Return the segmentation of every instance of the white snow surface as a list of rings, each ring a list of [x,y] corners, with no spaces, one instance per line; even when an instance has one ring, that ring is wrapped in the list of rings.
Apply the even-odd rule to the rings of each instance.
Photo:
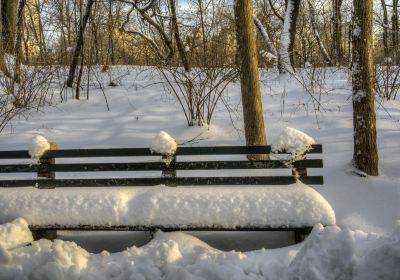
[[[50,144],[46,138],[44,136],[40,135],[34,135],[31,139],[29,147],[29,155],[31,156],[32,162],[33,163],[38,163],[40,158],[44,153],[45,152],[50,149]]]
[[[222,252],[214,249],[212,253],[198,249],[200,241],[190,236],[182,234],[162,234],[163,242],[156,238],[146,247],[136,248],[136,254],[122,252],[124,244],[128,247],[138,244],[136,237],[119,242],[120,235],[108,233],[97,235],[90,232],[84,234],[89,241],[80,238],[80,233],[68,232],[68,239],[61,233],[60,238],[74,240],[89,251],[112,250],[119,253],[90,254],[73,243],[59,241],[52,243],[46,241],[34,242],[30,247],[0,250],[0,279],[67,279],[158,279],[290,279],[288,269],[298,272],[297,279],[308,279],[311,265],[316,273],[314,279],[330,279],[329,272],[336,276],[338,271],[347,269],[337,255],[353,261],[351,265],[353,279],[399,279],[398,260],[399,237],[398,228],[393,232],[395,221],[400,219],[400,124],[400,99],[387,101],[376,98],[377,137],[380,176],[364,177],[357,176],[350,164],[353,152],[353,119],[351,77],[345,68],[315,68],[315,77],[324,77],[321,85],[309,93],[295,78],[279,75],[276,70],[260,71],[264,115],[268,140],[277,139],[283,128],[289,126],[306,132],[323,145],[323,154],[308,156],[324,159],[324,169],[309,169],[309,175],[324,175],[324,185],[314,187],[334,209],[338,228],[312,234],[303,244],[310,242],[313,246],[296,245],[273,250],[269,249],[249,252]],[[116,66],[112,69],[114,77],[120,77],[119,87],[103,87],[111,111],[107,111],[102,91],[90,85],[90,100],[76,100],[69,98],[67,102],[59,103],[59,88],[55,89],[51,106],[44,108],[39,112],[31,111],[28,119],[22,118],[15,119],[2,133],[0,139],[0,150],[26,150],[32,134],[41,134],[56,142],[61,149],[92,148],[114,148],[148,147],[153,137],[161,129],[169,132],[181,143],[197,137],[191,144],[196,146],[245,145],[241,105],[240,82],[232,82],[224,93],[224,103],[217,104],[211,126],[188,127],[178,101],[164,91],[161,78],[147,68]],[[204,233],[216,239],[203,238],[216,247],[233,248],[276,248],[274,239],[263,244],[260,236],[269,238],[269,233],[259,233],[256,239],[251,233]],[[173,263],[168,263],[161,250],[155,249],[150,253],[147,248],[159,248],[170,240],[177,242],[182,258]],[[21,199],[8,202],[12,208],[32,209],[28,196],[22,194],[27,188],[8,190],[15,199],[19,190]],[[12,215],[1,206],[0,216],[3,222],[9,222],[20,216],[16,212]],[[309,69],[296,69],[297,75],[303,77],[307,86],[312,86]],[[9,174],[1,174],[2,179],[35,178],[36,174]],[[300,249],[303,256],[311,260],[306,263],[297,258],[296,265],[293,261]],[[106,244],[104,235],[112,235],[113,245]],[[29,188],[31,194],[38,194],[44,190]],[[286,234],[289,240],[277,244],[288,244],[292,242],[291,236]],[[108,74],[100,74],[104,82],[109,80]],[[120,206],[111,201],[109,210]],[[222,155],[218,159],[231,160],[230,156]],[[10,164],[10,159],[0,160],[1,164]],[[38,200],[33,196],[32,203],[41,206]],[[30,160],[15,160],[29,165]],[[328,266],[322,267],[322,262],[325,257]],[[87,198],[91,189],[87,188],[84,193]],[[32,216],[39,215],[40,210],[36,209]],[[320,235],[320,242],[311,241]],[[104,200],[115,198],[106,194]],[[48,214],[52,210],[41,208]],[[238,174],[239,170],[225,175]],[[159,268],[155,264],[167,264]],[[337,272],[331,269],[337,264]],[[65,189],[56,189],[51,191],[58,192]],[[220,242],[221,235],[227,238]],[[81,268],[81,259],[86,268]],[[63,177],[74,177],[64,173]],[[233,244],[225,246],[231,239]],[[321,108],[315,101],[321,101]],[[69,214],[64,211],[60,217]],[[107,177],[114,175],[104,172]],[[107,204],[102,201],[101,207]]]
[[[33,241],[32,235],[28,227],[28,223],[22,218],[18,218],[11,222],[0,225],[0,248],[11,249],[21,246],[23,246]]]
[[[168,133],[164,131],[160,131],[153,139],[151,143],[150,148],[153,153],[156,153],[164,155],[171,155],[175,154],[177,148],[177,144],[174,138],[171,137]]]
[[[200,280],[246,279],[321,280],[339,279],[344,280],[358,279],[369,280],[375,279],[394,280],[400,278],[400,248],[400,226],[397,227],[391,235],[382,237],[358,231],[343,230],[336,226],[323,227],[317,224],[312,233],[302,244],[290,247],[289,249],[261,250],[245,253],[232,251],[224,252],[213,248],[196,238],[181,232],[168,233],[158,232],[149,243],[141,247],[131,247],[121,252],[111,254],[106,251],[93,255],[72,242],[57,240],[53,242],[44,239],[33,242],[31,246],[13,249],[3,249],[3,254],[8,256],[0,260],[0,280],[22,279],[63,279],[68,280],[83,279],[87,280],[126,279],[177,279]]]
[[[310,149],[312,145],[316,143],[314,139],[308,135],[303,132],[296,129],[290,127],[286,127],[275,142],[273,143],[272,147],[272,151],[276,152],[285,150],[289,153],[291,153],[292,157],[295,159],[303,157],[303,154]]]
[[[43,189],[39,190],[34,188],[0,189],[0,208],[2,212],[0,222],[5,222],[18,217],[24,217],[30,224],[39,225],[63,224],[68,225],[136,225],[149,226],[153,225],[174,227],[195,225],[200,227],[205,226],[218,226],[229,228],[240,226],[284,226],[291,227],[312,226],[317,223],[331,225],[336,223],[334,212],[328,202],[317,192],[312,188],[299,183],[287,186],[243,187],[183,187],[173,188],[164,186],[109,189],[101,188],[95,190],[80,188],[67,188],[47,190]]]

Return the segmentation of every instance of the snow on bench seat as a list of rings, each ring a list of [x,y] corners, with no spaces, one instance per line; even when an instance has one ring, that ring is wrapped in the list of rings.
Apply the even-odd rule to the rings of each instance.
[[[312,226],[317,223],[328,225],[335,224],[335,216],[332,207],[317,191],[300,183],[286,186],[228,187],[183,187],[173,188],[162,186],[126,188],[68,188],[47,190],[30,187],[14,189],[0,189],[0,223],[4,223],[19,217],[26,219],[30,225],[59,225],[76,226],[80,225],[133,226],[147,226],[182,227],[192,225],[200,227],[219,226],[224,228],[269,226],[274,227],[299,227]]]

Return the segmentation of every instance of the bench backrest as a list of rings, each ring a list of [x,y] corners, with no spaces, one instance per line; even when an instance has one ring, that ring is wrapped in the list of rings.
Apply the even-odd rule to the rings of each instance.
[[[0,178],[0,187],[12,187],[35,186],[42,188],[85,186],[89,187],[104,186],[148,186],[163,184],[172,186],[181,185],[280,185],[291,184],[299,180],[306,184],[323,184],[323,176],[307,176],[307,168],[323,168],[322,159],[303,159],[299,160],[281,159],[259,160],[224,160],[202,161],[179,161],[179,156],[234,155],[259,154],[272,154],[270,146],[211,146],[209,147],[178,147],[176,155],[169,158],[158,154],[154,154],[147,148],[84,149],[52,150],[46,152],[42,157],[39,165],[33,165],[28,162],[13,164],[0,164],[0,176],[4,173],[37,173],[37,179],[20,179],[18,175],[11,179]],[[176,176],[176,170],[233,170],[242,169],[246,170],[253,169],[288,169],[292,169],[292,175],[282,176],[234,176],[222,177],[218,176],[202,177],[184,177]],[[120,177],[106,178],[74,178],[58,179],[56,173],[61,172],[107,172],[110,171],[161,171],[161,176],[154,177],[136,177],[124,178]],[[0,161],[14,159],[31,159],[27,151],[0,151]],[[114,162],[120,157],[155,157],[159,161],[143,162],[134,161],[130,162]],[[111,158],[112,162],[104,162],[104,160],[88,163],[82,162],[82,158]],[[307,153],[315,154],[322,153],[322,145],[313,145]],[[74,159],[72,163],[57,163],[55,159]],[[284,150],[276,154],[288,154]]]

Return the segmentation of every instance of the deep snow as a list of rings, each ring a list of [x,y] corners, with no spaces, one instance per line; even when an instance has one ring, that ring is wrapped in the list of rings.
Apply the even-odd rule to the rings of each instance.
[[[75,244],[61,241],[51,243],[47,241],[35,242],[32,246],[11,250],[1,249],[0,279],[11,279],[4,275],[26,275],[31,273],[33,279],[58,278],[75,279],[79,276],[83,279],[129,279],[128,274],[135,279],[154,279],[158,277],[178,279],[324,279],[340,274],[344,280],[350,275],[355,279],[399,279],[399,226],[395,227],[396,221],[400,219],[400,122],[400,101],[376,101],[380,176],[363,178],[356,175],[350,163],[353,149],[351,97],[349,78],[345,70],[326,69],[317,71],[316,78],[324,76],[324,82],[309,83],[308,70],[301,71],[297,80],[287,76],[279,77],[274,71],[262,72],[263,107],[269,143],[276,143],[284,128],[289,126],[303,131],[323,146],[324,170],[309,170],[310,175],[323,173],[325,185],[313,187],[333,206],[338,227],[318,228],[303,244],[274,250],[267,249],[249,252],[222,252],[216,249],[195,249],[209,247],[195,238],[181,233],[165,234],[160,232],[154,240],[145,246],[114,254],[90,254]],[[211,127],[188,127],[176,101],[164,92],[157,76],[148,72],[130,68],[131,74],[123,78],[119,87],[105,89],[111,111],[106,111],[104,97],[99,90],[91,91],[90,100],[70,100],[55,107],[46,108],[43,112],[33,112],[31,118],[16,121],[0,136],[0,150],[27,149],[32,135],[40,134],[57,143],[60,149],[108,147],[148,147],[151,140],[161,129],[169,132],[179,143],[188,142],[195,145],[227,145],[244,144],[239,88],[237,83],[228,87],[224,99],[229,111],[220,103],[216,110]],[[302,82],[314,95],[307,93],[298,81]],[[16,174],[7,174],[4,178],[12,178]],[[8,223],[15,216],[8,216]],[[21,208],[30,207],[21,203]]]
[[[262,226],[281,227],[295,227],[312,226],[317,223],[328,225],[335,224],[335,215],[329,203],[315,190],[300,183],[288,186],[250,187],[185,187],[173,188],[164,186],[123,188],[86,188],[63,188],[48,190],[39,190],[32,187],[9,189],[0,189],[0,223],[20,217],[24,218],[32,225],[48,225],[61,224],[78,226],[84,224],[88,225],[163,226],[167,227],[192,226],[203,227],[217,225],[225,228]],[[51,210],[43,212],[45,208]]]
[[[305,279],[310,280],[343,279],[371,280],[382,279],[400,279],[400,246],[400,223],[390,236],[381,237],[358,231],[342,230],[336,226],[323,227],[318,223],[310,235],[302,244],[281,249],[269,250],[264,249],[245,253],[232,251],[224,252],[213,248],[196,238],[180,232],[170,233],[157,232],[152,241],[141,247],[130,247],[122,252],[111,254],[105,251],[98,254],[91,254],[72,242],[57,240],[53,242],[46,240],[34,241],[32,245],[9,250],[0,246],[0,279],[41,279],[96,279],[197,279]]]

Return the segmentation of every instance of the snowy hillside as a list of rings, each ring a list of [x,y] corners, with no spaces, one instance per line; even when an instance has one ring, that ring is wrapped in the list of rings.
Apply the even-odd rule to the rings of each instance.
[[[211,247],[193,236],[181,233],[157,233],[154,239],[142,248],[131,245],[123,252],[93,254],[71,242],[58,240],[54,242],[42,240],[27,247],[20,247],[30,241],[30,234],[23,221],[17,220],[16,230],[11,224],[0,226],[0,279],[285,279],[373,279],[400,279],[400,270],[397,265],[400,261],[400,228],[396,221],[400,219],[400,101],[376,102],[379,155],[380,177],[359,177],[350,164],[353,151],[351,90],[348,76],[345,71],[326,69],[324,86],[310,85],[304,71],[299,78],[314,94],[310,95],[296,79],[289,77],[280,77],[272,71],[262,74],[263,107],[268,142],[279,148],[280,142],[279,136],[287,126],[303,131],[314,139],[303,138],[323,145],[324,168],[313,172],[324,175],[324,185],[313,187],[332,207],[335,213],[337,226],[322,228],[317,225],[309,238],[301,244],[279,249],[264,249],[247,252],[224,252]],[[54,102],[54,107],[45,108],[43,112],[33,112],[30,118],[13,122],[0,137],[0,150],[28,149],[33,135],[42,135],[62,149],[74,148],[149,147],[159,131],[165,131],[175,138],[178,144],[206,146],[244,144],[239,87],[237,83],[227,88],[225,97],[216,110],[210,127],[188,127],[177,101],[165,92],[156,75],[134,68],[129,68],[130,75],[123,76],[120,87],[106,87],[105,94],[110,108],[108,112],[104,97],[99,89],[91,91],[89,100],[78,101],[70,99],[63,103]],[[1,223],[10,222],[18,215],[7,211],[14,206],[40,220],[40,214],[34,212],[33,207],[47,201],[39,199],[32,205],[27,198],[12,190],[0,200],[0,219]],[[11,240],[10,235],[19,231],[23,237],[18,245],[18,240]],[[65,203],[72,203],[74,199],[65,194]],[[109,195],[109,208],[116,198]],[[117,216],[121,216],[121,209],[113,208]],[[216,217],[220,222],[224,217]]]

